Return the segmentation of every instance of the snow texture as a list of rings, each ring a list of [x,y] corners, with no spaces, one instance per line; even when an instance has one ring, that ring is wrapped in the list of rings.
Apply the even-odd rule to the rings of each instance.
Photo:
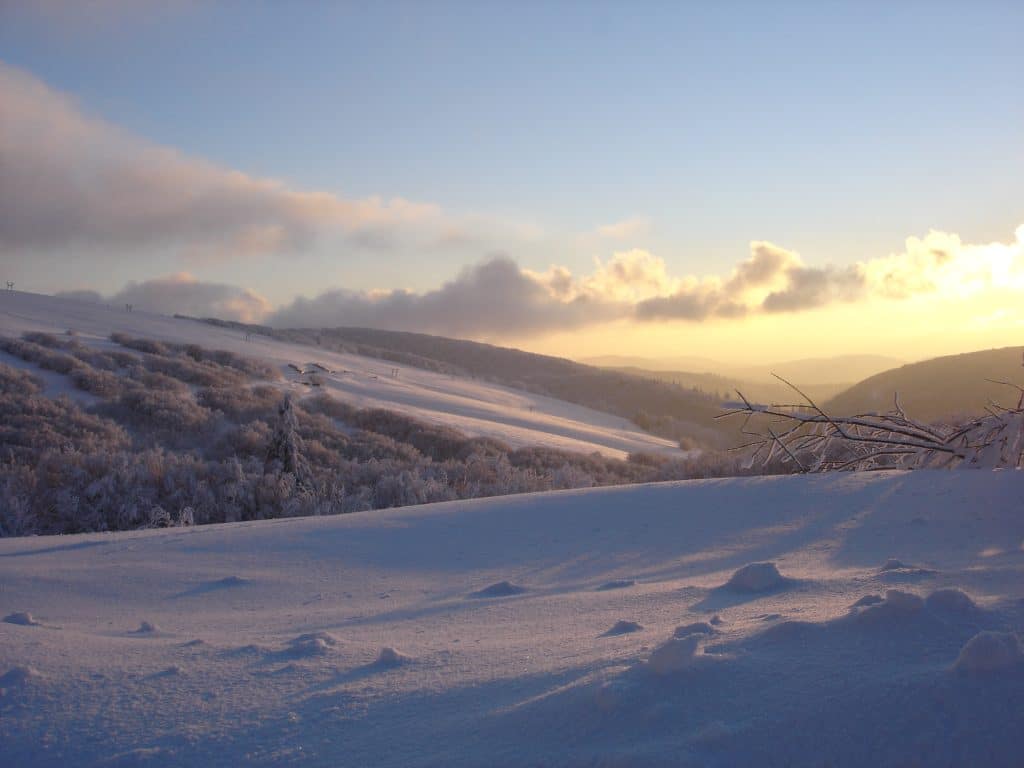
[[[763,592],[780,588],[786,584],[786,580],[781,576],[775,563],[769,562],[758,562],[748,564],[735,571],[729,580],[724,586],[727,589],[739,592]]]
[[[665,675],[677,672],[692,665],[700,640],[700,636],[691,634],[685,637],[673,637],[655,649],[647,660],[647,668],[656,675]]]
[[[410,657],[389,646],[385,646],[380,651],[377,657],[375,664],[382,667],[396,667],[401,666],[411,661]]]
[[[471,594],[470,597],[477,598],[495,598],[508,597],[522,594],[526,592],[526,588],[512,583],[508,581],[502,581],[493,584]]]
[[[643,626],[634,621],[622,620],[618,620],[612,627],[601,635],[607,637],[628,634],[643,631]]]
[[[37,627],[0,621],[0,764],[38,768],[74,765],[412,766],[691,767],[1020,766],[1024,673],[1018,634],[1024,626],[1024,472],[920,471],[691,481],[523,495],[341,515],[73,536],[0,539],[0,617],[31,611],[46,621]],[[722,583],[756,563],[774,563],[789,579],[759,591],[724,589]],[[933,569],[893,588],[878,567],[892,553]],[[600,637],[625,617],[644,630]],[[627,589],[595,589],[627,575],[636,582]],[[484,599],[466,599],[484,585],[500,586]],[[144,618],[151,632],[133,632]]]
[[[982,631],[970,639],[963,647],[953,666],[954,671],[969,673],[984,673],[1002,670],[1019,665],[1024,659],[1019,640],[1016,634],[1008,632]]]
[[[25,612],[15,612],[5,616],[3,622],[16,625],[25,626],[41,626],[39,621],[35,620],[31,613]]]

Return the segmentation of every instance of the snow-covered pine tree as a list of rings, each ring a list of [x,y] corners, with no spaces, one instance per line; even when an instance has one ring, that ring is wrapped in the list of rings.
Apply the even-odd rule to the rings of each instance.
[[[298,483],[308,475],[308,467],[302,455],[302,439],[298,432],[298,424],[290,394],[286,394],[279,408],[278,420],[268,448],[264,469],[265,474],[277,471],[294,475]]]

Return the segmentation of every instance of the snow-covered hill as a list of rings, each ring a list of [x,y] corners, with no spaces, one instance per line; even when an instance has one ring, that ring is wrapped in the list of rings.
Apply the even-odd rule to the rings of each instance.
[[[72,329],[84,343],[109,347],[109,334],[117,332],[148,339],[196,344],[207,348],[222,349],[270,361],[279,366],[287,378],[284,385],[304,394],[309,390],[298,382],[289,364],[304,367],[315,361],[330,371],[322,373],[323,389],[359,407],[379,407],[408,414],[427,422],[452,427],[468,435],[494,437],[514,447],[541,446],[585,453],[595,452],[621,459],[631,452],[648,452],[679,456],[683,454],[673,442],[644,432],[623,418],[551,398],[472,379],[456,377],[366,357],[331,352],[314,347],[291,344],[190,320],[67,299],[5,290],[0,293],[0,335],[16,337],[30,330],[60,334]],[[53,395],[70,385],[58,376],[42,371]],[[24,368],[26,364],[0,352],[0,362]]]
[[[922,471],[697,481],[508,497],[347,515],[116,534],[0,540],[0,741],[4,765],[617,766],[878,766],[1021,765],[1024,721],[1024,671],[1016,632],[1024,627],[1024,476],[1018,471]]]

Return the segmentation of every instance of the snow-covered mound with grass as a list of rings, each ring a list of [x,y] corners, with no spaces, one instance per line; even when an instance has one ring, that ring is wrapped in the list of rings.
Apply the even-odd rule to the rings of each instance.
[[[1019,766],[1024,758],[1024,657],[1018,635],[1024,628],[1024,473],[963,470],[820,475],[697,481],[496,498],[345,515],[111,534],[0,540],[0,616],[15,617],[0,623],[0,742],[4,765],[613,766]]]
[[[281,387],[306,395],[311,389],[302,383],[310,379],[300,371],[313,371],[321,385],[316,391],[330,393],[359,408],[377,407],[408,414],[426,422],[451,427],[471,436],[493,437],[514,447],[541,446],[583,453],[599,452],[609,457],[624,458],[631,452],[646,452],[677,456],[683,455],[674,442],[645,433],[625,419],[559,400],[469,378],[451,376],[363,356],[332,352],[315,347],[284,343],[255,334],[194,321],[81,301],[5,290],[0,293],[0,335],[18,337],[25,332],[40,331],[59,335],[73,330],[81,342],[101,348],[115,347],[108,339],[113,332],[146,339],[198,345],[210,349],[220,349],[268,361],[279,367],[285,377]],[[0,352],[0,362],[19,368],[27,368],[46,382],[48,395],[65,393],[87,404],[96,399],[73,388],[70,378],[31,366],[13,356]]]

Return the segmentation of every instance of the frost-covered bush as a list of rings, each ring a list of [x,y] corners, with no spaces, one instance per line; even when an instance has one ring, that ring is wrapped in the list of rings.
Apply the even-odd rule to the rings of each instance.
[[[37,394],[3,392],[0,396],[0,472],[9,465],[28,464],[44,450],[91,452],[111,449],[120,450],[130,445],[131,439],[126,430],[114,422],[83,411],[67,397],[50,398]]]
[[[61,351],[29,341],[11,339],[0,336],[0,349],[27,362],[31,362],[46,370],[50,370],[63,374],[69,374],[74,368],[84,365],[74,357]]]
[[[827,413],[797,388],[792,388],[805,401],[800,405],[764,406],[751,403],[740,395],[742,404],[722,416],[741,416],[747,441],[744,447],[750,449],[750,461],[787,463],[794,471],[867,470],[894,468],[1004,468],[1024,469],[1024,388],[1009,384],[1020,392],[1017,406],[1008,408],[992,403],[986,415],[963,422],[927,424],[909,417],[896,395],[892,410],[885,414],[869,413],[841,416]]]
[[[167,346],[158,341],[140,338],[135,338],[123,333],[117,332],[111,334],[110,340],[126,348],[149,354],[161,356],[169,355],[169,350]]]
[[[4,364],[0,364],[0,394],[7,395],[29,395],[36,394],[42,391],[42,385],[38,378],[29,373]]]
[[[74,368],[70,373],[70,378],[77,388],[105,399],[117,397],[124,392],[128,384],[123,377],[118,376],[107,371],[101,371],[90,367],[82,366]]]
[[[280,389],[266,385],[258,385],[251,387],[205,387],[196,392],[196,401],[204,407],[220,412],[233,421],[244,422],[256,419],[272,419],[281,401]]]
[[[199,438],[207,425],[213,420],[211,411],[196,403],[189,393],[138,388],[125,391],[115,400],[97,407],[97,412],[109,417],[120,423],[165,435],[169,434]]]
[[[227,350],[209,350],[198,345],[156,341],[140,338],[134,338],[124,333],[115,333],[110,336],[112,341],[124,347],[158,357],[167,358],[187,359],[200,365],[200,369],[226,368],[251,379],[277,380],[281,377],[280,371],[274,366],[264,361],[240,355]],[[194,371],[199,369],[181,368]]]

